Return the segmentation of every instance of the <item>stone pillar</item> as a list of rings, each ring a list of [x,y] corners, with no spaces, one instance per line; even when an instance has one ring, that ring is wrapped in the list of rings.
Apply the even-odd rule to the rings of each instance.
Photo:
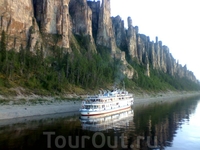
[[[156,43],[158,43],[158,37],[156,35]]]
[[[131,17],[128,17],[127,22],[128,20],[128,24],[127,37],[127,43],[129,56],[132,58],[138,58],[137,45],[137,38],[135,29],[132,25],[132,21]]]
[[[102,4],[100,8],[99,16],[98,29],[96,43],[97,45],[104,46],[111,49],[111,53],[113,54],[116,53],[117,47],[114,39],[114,35],[112,27],[112,22],[110,16],[111,16],[110,11],[110,0],[102,0]]]
[[[150,77],[150,72],[149,65],[149,61],[147,52],[146,51],[145,56],[146,70],[145,75],[149,77]]]
[[[47,38],[49,37],[48,34],[54,34],[54,35],[58,34],[62,36],[62,42],[59,42],[58,46],[66,48],[69,48],[69,33],[70,25],[69,6],[69,1],[71,0],[33,0],[35,12],[35,16],[37,21],[40,26],[40,30],[42,33],[48,35],[45,37]]]
[[[128,24],[128,28],[132,27],[132,19],[133,18],[129,17],[127,19]]]

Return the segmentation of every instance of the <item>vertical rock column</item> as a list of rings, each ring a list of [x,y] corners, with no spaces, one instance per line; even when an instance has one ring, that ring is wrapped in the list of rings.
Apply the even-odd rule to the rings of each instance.
[[[145,58],[146,70],[145,75],[149,77],[150,77],[150,71],[149,64],[149,60],[147,52],[145,54]]]
[[[90,8],[87,4],[86,0],[70,0],[70,14],[72,18],[72,25],[73,23],[72,29],[73,33],[83,35],[88,35],[92,36],[92,12]]]
[[[137,42],[136,31],[132,24],[132,20],[129,16],[128,18],[128,25],[127,38],[128,52],[130,57],[132,58],[136,58],[138,57],[137,48]],[[140,43],[140,40],[139,41]]]
[[[154,70],[155,68],[156,70],[157,65],[156,64],[156,58],[155,54],[156,56],[155,52],[154,43],[153,41],[151,42],[150,43],[150,48],[149,46],[150,50],[149,48],[150,57],[149,55],[150,59],[150,63],[152,64]]]
[[[158,40],[158,37],[156,37],[155,49],[157,61],[156,64],[157,62],[157,69],[160,69],[160,48]]]
[[[160,50],[160,60],[161,70],[166,73],[166,58],[163,56],[165,56],[164,53],[164,46],[162,46],[162,42],[159,42]]]
[[[145,56],[146,52],[148,52],[147,48],[148,42],[148,37],[147,39],[146,35],[142,34],[138,34],[137,43],[137,49],[138,59],[140,63],[145,63]]]
[[[120,16],[115,16],[117,17],[112,17],[113,30],[114,34],[117,47],[118,47],[122,50],[126,50],[127,48],[127,39],[125,30],[124,26],[124,22],[121,18]]]
[[[98,29],[96,43],[98,45],[104,46],[111,49],[111,53],[114,54],[116,53],[117,46],[116,45],[114,36],[112,26],[112,22],[110,16],[111,16],[110,9],[110,0],[102,0],[102,4],[100,8],[99,18],[98,23]]]
[[[96,1],[87,1],[88,6],[91,8],[92,12],[92,32],[95,43],[96,41],[98,29],[99,16],[100,8],[100,1],[94,2]]]
[[[168,47],[164,45],[163,47],[162,45],[162,52],[161,52],[163,60],[162,58],[162,60],[161,67],[162,65],[162,70],[165,74],[167,71],[167,63],[166,52],[170,50],[169,49]]]
[[[57,28],[61,30],[58,30],[58,31],[62,36],[62,47],[67,48],[69,48],[69,32],[70,24],[69,9],[69,1],[71,0],[62,0],[62,5],[59,7],[61,11],[60,16],[58,12],[57,14],[58,19],[59,17],[59,23],[57,24]]]
[[[0,33],[3,29],[5,31],[8,38],[7,49],[9,49],[13,48],[17,50],[19,50],[20,46],[26,47],[28,45],[30,30],[32,28],[36,29],[38,28],[33,25],[36,25],[37,27],[37,24],[33,24],[34,17],[32,1],[30,0],[0,0]]]
[[[70,0],[69,11],[71,16],[72,22],[72,32],[75,34],[83,36],[85,38],[87,38],[88,42],[87,44],[88,50],[92,50],[96,51],[96,49],[92,33],[92,11],[90,7],[88,5],[86,0]]]
[[[172,55],[168,50],[166,53],[166,63],[167,73],[173,76],[174,76],[174,59]]]
[[[58,45],[65,48],[69,48],[69,30],[70,26],[69,7],[69,1],[71,0],[33,0],[35,12],[35,17],[39,25],[41,32],[45,34],[57,34],[62,36],[62,43],[58,43],[61,45]]]

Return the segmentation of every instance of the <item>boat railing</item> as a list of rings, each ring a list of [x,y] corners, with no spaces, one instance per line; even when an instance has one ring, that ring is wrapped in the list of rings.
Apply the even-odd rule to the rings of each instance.
[[[88,99],[91,98],[96,98],[103,97],[101,98],[112,97],[117,97],[122,96],[133,95],[131,94],[130,94],[126,91],[104,91],[103,93],[101,92],[97,95],[92,95],[87,97]]]
[[[85,104],[93,105],[98,104],[96,105],[103,104],[114,104],[119,102],[119,101],[123,102],[121,101],[126,101],[130,99],[131,101],[131,98],[126,98],[128,99],[120,99],[122,100],[118,99],[120,100],[110,101],[112,100],[108,101],[102,101],[104,102],[98,101],[93,101],[95,102],[91,101],[85,101]]]
[[[110,103],[120,100],[126,100],[132,97],[134,95],[127,92],[129,91],[116,89],[112,91],[106,90],[98,90],[101,92],[97,95],[92,95],[88,96],[85,100],[86,104],[95,104],[108,103],[112,102]]]

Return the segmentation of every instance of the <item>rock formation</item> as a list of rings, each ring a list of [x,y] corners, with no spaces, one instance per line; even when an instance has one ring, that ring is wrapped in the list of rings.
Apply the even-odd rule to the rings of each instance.
[[[110,15],[111,17],[110,8],[110,0],[102,0],[102,3],[100,7],[99,13],[98,24],[98,28],[96,40],[96,44],[99,45],[104,46],[111,49],[111,53],[114,54],[116,53],[116,46],[115,39],[112,27],[112,21]]]
[[[45,36],[46,34],[46,40],[48,40],[48,36],[51,34],[52,35],[60,35],[61,37],[61,42],[59,43],[57,42],[58,45],[64,48],[69,48],[69,33],[70,25],[69,6],[69,1],[71,0],[33,0],[34,10],[34,14],[40,28],[41,34],[42,32]]]
[[[0,0],[0,31],[6,31],[8,42],[7,49],[14,49],[19,50],[20,46],[27,47],[33,52],[35,51],[36,47],[43,45],[44,48],[47,54],[49,47],[57,45],[56,46],[62,47],[68,51],[71,50],[70,44],[74,37],[73,35],[81,36],[87,39],[87,50],[92,50],[89,52],[95,52],[98,46],[104,47],[110,49],[111,55],[114,58],[120,59],[124,67],[122,71],[128,78],[132,78],[136,74],[133,68],[127,62],[125,54],[128,54],[129,58],[133,60],[137,60],[136,62],[146,67],[145,75],[150,76],[150,68],[156,69],[169,74],[172,76],[184,77],[195,82],[198,82],[192,72],[187,70],[187,67],[181,65],[174,59],[167,46],[163,45],[161,41],[158,41],[158,37],[156,37],[156,42],[150,41],[149,37],[143,34],[139,34],[138,27],[133,25],[132,19],[129,16],[127,20],[128,24],[128,29],[125,29],[123,20],[118,16],[111,18],[110,7],[110,0],[95,1],[95,0],[90,1],[84,0],[22,0]]]
[[[95,45],[93,36],[92,31],[92,13],[91,9],[88,5],[86,0],[70,0],[70,4],[69,8],[72,24],[72,32],[75,34],[83,36],[84,38],[88,38],[88,44],[87,49],[91,50],[96,51],[96,47]]]
[[[37,31],[38,29],[37,25],[34,22],[34,14],[32,2],[31,0],[19,0],[21,1],[13,0],[1,0],[0,3],[0,31],[5,30],[8,38],[8,42],[7,49],[11,49],[13,48],[18,50],[19,49],[21,45],[25,48],[29,40],[28,38],[30,35],[30,29]],[[32,39],[31,42],[33,42],[29,45],[33,46],[33,43],[36,43],[36,41],[39,41],[38,36],[36,33],[30,37],[34,38],[35,36],[35,39]]]
[[[96,41],[98,29],[99,16],[100,10],[100,5],[101,7],[100,1],[95,2],[93,1],[87,1],[88,6],[91,8],[92,12],[92,31],[93,37],[96,43]]]
[[[115,16],[117,17],[112,17],[112,21],[114,34],[117,47],[121,48],[120,49],[125,51],[127,48],[127,40],[126,31],[124,26],[124,22],[121,18],[120,16]]]
[[[136,30],[132,25],[132,20],[129,16],[128,18],[128,25],[127,38],[128,52],[131,57],[132,58],[136,58],[138,57],[137,46],[137,36],[136,38],[137,33],[136,33],[137,31]]]

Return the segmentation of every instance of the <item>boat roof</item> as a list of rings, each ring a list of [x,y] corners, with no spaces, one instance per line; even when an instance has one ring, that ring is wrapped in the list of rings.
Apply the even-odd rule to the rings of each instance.
[[[110,97],[108,98],[112,97],[116,97],[114,96],[119,95],[125,96],[126,95],[132,95],[127,92],[129,91],[118,89],[116,89],[111,91],[107,90],[103,90],[105,91],[99,90],[101,92],[97,95],[90,96],[87,98],[96,98],[94,99],[99,98],[103,98]]]

